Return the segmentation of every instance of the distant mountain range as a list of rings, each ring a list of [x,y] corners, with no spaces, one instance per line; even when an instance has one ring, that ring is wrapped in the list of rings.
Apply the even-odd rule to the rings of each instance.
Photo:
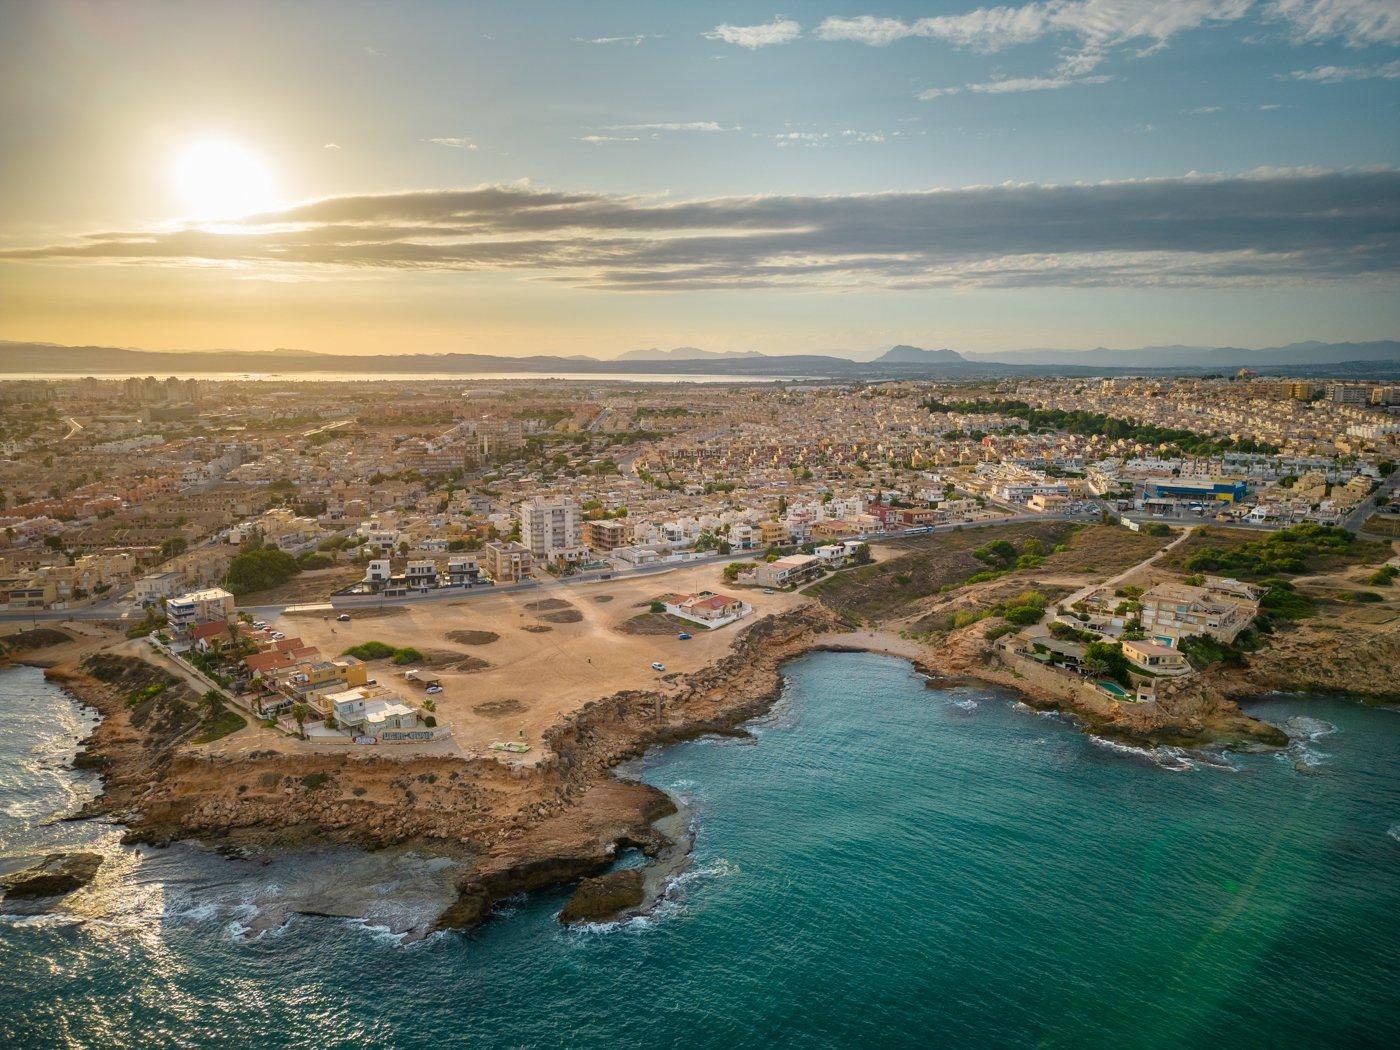
[[[1081,375],[1129,372],[1196,373],[1247,368],[1279,374],[1306,374],[1319,371],[1380,377],[1400,376],[1400,340],[1359,343],[1303,342],[1265,349],[1177,346],[1082,350],[1033,349],[998,353],[963,352],[898,345],[875,356],[834,351],[820,354],[768,355],[755,351],[714,352],[691,347],[631,350],[610,361],[582,355],[538,355],[523,357],[463,353],[374,355],[329,354],[286,348],[265,351],[213,350],[150,351],[125,348],[0,341],[0,374],[94,374],[244,373],[269,374],[343,373],[373,375],[443,373],[473,375],[497,373],[682,375],[722,371],[725,376],[862,379],[946,378],[1024,374]]]
[[[768,356],[756,351],[727,351],[715,352],[692,347],[679,347],[669,350],[662,350],[654,348],[628,351],[618,356],[615,360],[620,361],[727,361],[760,358]]]
[[[893,347],[882,355],[874,359],[872,363],[879,364],[918,365],[937,364],[966,363],[966,359],[958,353],[949,349],[930,350],[901,344]]]
[[[1323,365],[1347,362],[1400,362],[1400,341],[1384,340],[1358,343],[1329,343],[1309,341],[1262,349],[1171,345],[1122,350],[1099,348],[1090,350],[1032,349],[994,353],[965,353],[966,360],[1006,364],[1051,364],[1096,365],[1123,368],[1209,368],[1269,367],[1283,365]]]

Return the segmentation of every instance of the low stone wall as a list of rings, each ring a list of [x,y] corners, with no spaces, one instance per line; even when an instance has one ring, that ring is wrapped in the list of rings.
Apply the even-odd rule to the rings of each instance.
[[[1114,702],[1096,687],[1077,674],[1047,666],[1017,652],[1009,646],[999,651],[1003,663],[1029,683],[1058,697],[1070,700],[1107,716],[1112,713],[1111,706]]]

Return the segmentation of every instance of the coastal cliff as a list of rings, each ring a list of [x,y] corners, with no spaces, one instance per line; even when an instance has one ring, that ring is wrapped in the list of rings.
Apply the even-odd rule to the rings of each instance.
[[[1302,638],[1273,665],[1262,653],[1246,672],[1199,675],[1183,683],[1164,683],[1158,702],[1149,706],[1070,698],[1038,685],[1006,663],[979,626],[953,632],[940,647],[852,629],[838,615],[816,602],[747,625],[725,656],[691,675],[675,676],[655,690],[625,690],[584,704],[545,733],[546,758],[536,766],[516,766],[488,758],[311,752],[293,743],[229,756],[186,745],[195,727],[194,696],[177,684],[151,699],[131,702],[162,673],[140,659],[103,653],[47,670],[47,675],[104,715],[78,761],[104,773],[104,792],[83,815],[112,814],[127,824],[129,841],[160,844],[191,837],[239,851],[257,851],[294,845],[341,844],[373,849],[403,844],[467,861],[455,904],[438,920],[441,927],[477,925],[503,897],[602,875],[628,847],[654,859],[675,856],[681,836],[665,824],[676,808],[663,791],[613,776],[616,765],[656,746],[711,733],[726,733],[766,711],[780,693],[784,662],[817,649],[875,650],[904,656],[929,675],[975,677],[1016,689],[1031,706],[1065,709],[1095,733],[1143,743],[1284,744],[1278,729],[1242,714],[1231,696],[1254,694],[1290,672],[1308,646]],[[1352,654],[1351,675],[1389,665],[1397,649],[1374,646]],[[586,891],[576,910],[596,918],[599,893]]]
[[[47,670],[46,675],[104,716],[78,760],[104,774],[104,791],[82,815],[115,815],[127,825],[127,841],[160,844],[190,837],[240,851],[312,844],[347,844],[373,849],[402,843],[471,859],[473,866],[461,885],[459,903],[441,920],[444,925],[469,926],[481,921],[500,898],[601,873],[628,845],[658,857],[675,842],[654,825],[676,809],[667,795],[646,785],[615,779],[612,768],[653,745],[728,730],[764,711],[781,689],[780,665],[836,625],[830,614],[813,605],[789,614],[761,619],[741,633],[728,656],[665,691],[624,691],[589,703],[552,729],[545,741],[553,757],[537,767],[515,767],[490,759],[329,754],[263,749],[231,758],[184,746],[194,729],[193,694],[177,684],[133,705],[132,698],[163,673],[138,658],[102,654]]]

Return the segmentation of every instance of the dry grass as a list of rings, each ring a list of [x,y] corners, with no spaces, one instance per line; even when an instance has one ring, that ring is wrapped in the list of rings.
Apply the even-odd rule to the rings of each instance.
[[[1037,572],[1043,575],[1065,573],[1112,576],[1122,572],[1151,556],[1172,541],[1176,536],[1154,537],[1116,525],[1091,525],[1079,530],[1069,539],[1067,551],[1050,554]]]
[[[1068,540],[1080,526],[1067,522],[1034,522],[940,533],[903,542],[894,547],[904,552],[873,565],[840,572],[808,588],[805,592],[849,619],[872,622],[890,618],[918,599],[936,594],[942,589],[961,584],[989,567],[972,555],[974,550],[997,540],[1007,540],[1020,549],[1027,539],[1039,539],[1047,551]]]

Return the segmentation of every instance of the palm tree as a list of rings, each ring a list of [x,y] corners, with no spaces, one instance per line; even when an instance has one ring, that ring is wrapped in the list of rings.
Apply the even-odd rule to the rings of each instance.
[[[310,713],[310,709],[308,705],[301,702],[293,704],[290,710],[291,715],[297,723],[301,739],[306,740],[305,723]]]

